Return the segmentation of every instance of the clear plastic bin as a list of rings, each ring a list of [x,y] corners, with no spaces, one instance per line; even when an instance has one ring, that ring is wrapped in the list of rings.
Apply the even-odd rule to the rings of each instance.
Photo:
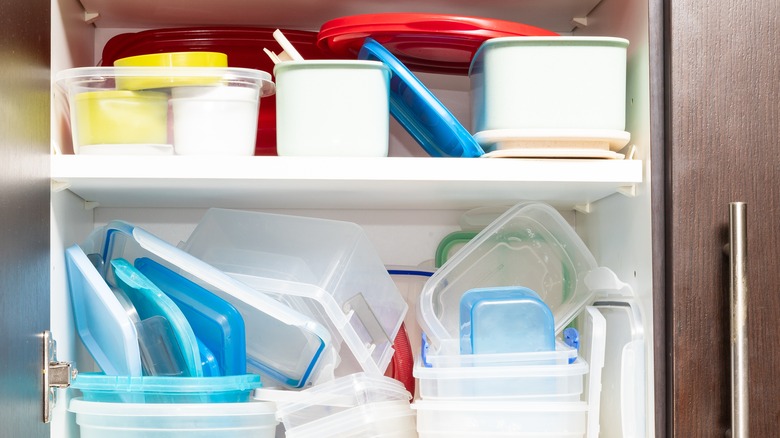
[[[592,299],[595,293],[586,283],[585,278],[597,266],[594,258],[575,231],[553,207],[540,203],[521,203],[508,210],[471,240],[439,269],[424,286],[418,309],[418,319],[434,350],[442,354],[457,354],[460,348],[458,340],[460,335],[460,301],[464,293],[470,289],[486,287],[521,286],[534,290],[554,314],[556,334],[560,332]]]
[[[333,345],[341,361],[333,372],[335,377],[361,372],[382,376],[394,354],[393,341],[404,319],[408,306],[364,232],[357,224],[331,220],[236,210],[212,209],[206,213],[182,248],[190,254],[225,272],[255,290],[307,315],[329,328]]]

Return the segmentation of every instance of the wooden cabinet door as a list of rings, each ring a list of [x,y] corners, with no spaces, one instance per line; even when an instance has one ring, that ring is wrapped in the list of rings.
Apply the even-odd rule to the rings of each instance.
[[[667,96],[666,103],[666,247],[667,351],[670,362],[667,371],[667,435],[681,437],[724,437],[731,423],[729,315],[729,267],[722,248],[728,240],[728,206],[731,201],[747,202],[748,256],[749,429],[752,437],[777,437],[780,420],[780,216],[780,4],[779,0],[716,0],[710,1],[670,0],[664,3],[667,10],[665,59]]]

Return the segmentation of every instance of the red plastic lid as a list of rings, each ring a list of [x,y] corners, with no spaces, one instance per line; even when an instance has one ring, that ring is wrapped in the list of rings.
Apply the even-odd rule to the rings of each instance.
[[[272,35],[276,28],[220,27],[206,27],[204,28],[180,28],[158,29],[116,35],[107,42],[103,49],[101,64],[111,66],[116,59],[144,54],[174,52],[201,51],[221,52],[227,54],[229,66],[255,69],[273,73],[274,64],[263,52],[264,47],[278,53],[282,50]],[[255,155],[276,155],[276,137],[275,96],[262,98],[258,120],[258,130]],[[305,59],[322,59],[323,55],[316,43],[316,32],[282,29],[283,34],[295,47]]]
[[[475,17],[435,14],[411,13],[383,13],[350,16],[335,19],[323,24],[317,37],[317,44],[322,51],[343,58],[355,58],[367,36],[373,38],[405,64],[410,70],[437,73],[467,75],[472,56],[486,39],[514,36],[558,36],[555,32],[520,23],[501,20]]]

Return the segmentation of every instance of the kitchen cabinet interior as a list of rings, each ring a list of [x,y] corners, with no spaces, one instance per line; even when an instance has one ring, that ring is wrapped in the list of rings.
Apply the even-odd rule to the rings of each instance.
[[[89,370],[91,364],[74,331],[65,275],[64,248],[83,240],[92,229],[114,219],[128,220],[175,244],[186,239],[207,207],[221,207],[262,210],[352,221],[362,225],[386,264],[416,266],[431,259],[441,238],[459,228],[459,217],[470,208],[498,205],[507,206],[526,200],[544,201],[556,207],[577,230],[601,266],[607,266],[632,288],[642,306],[647,339],[646,368],[653,371],[653,305],[650,167],[651,156],[648,16],[646,1],[590,0],[450,2],[439,0],[420,2],[395,2],[340,0],[315,5],[305,1],[179,0],[164,2],[121,0],[52,0],[52,74],[65,68],[98,64],[103,44],[114,35],[125,32],[171,26],[225,25],[275,27],[316,31],[323,22],[341,16],[374,12],[419,11],[501,18],[543,27],[565,34],[618,36],[629,39],[627,107],[627,129],[631,134],[626,160],[552,159],[446,159],[423,157],[419,147],[396,124],[389,158],[232,157],[139,157],[51,155],[51,331],[58,343],[59,359],[73,360],[80,369]],[[469,79],[428,74],[419,76],[467,126]],[[50,433],[56,438],[75,436],[73,418],[66,410],[68,390],[61,390]],[[644,384],[647,436],[654,435],[654,374],[650,371]],[[62,135],[61,121],[53,111],[52,137],[55,144]]]

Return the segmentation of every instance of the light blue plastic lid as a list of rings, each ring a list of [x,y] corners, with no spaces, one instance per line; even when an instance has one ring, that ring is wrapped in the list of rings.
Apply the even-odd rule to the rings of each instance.
[[[484,151],[471,135],[443,104],[416,77],[406,66],[378,42],[367,37],[357,57],[362,60],[379,60],[391,69],[390,90],[390,112],[394,117],[424,149],[432,157],[478,157],[483,155]]]
[[[245,329],[243,318],[234,306],[204,288],[149,258],[137,258],[134,266],[165,293],[179,308],[190,324],[195,335],[213,354],[222,375],[238,375],[246,373],[246,352]]]
[[[84,345],[102,371],[108,375],[142,376],[142,367],[137,332],[134,324],[119,301],[80,247],[75,245],[66,249],[65,256],[70,294],[73,307],[76,329]]]
[[[247,371],[260,374],[288,387],[299,388],[308,384],[315,375],[324,352],[330,350],[331,340],[329,331],[316,321],[278,302],[269,296],[258,292],[241,282],[232,278],[225,273],[138,227],[123,221],[111,221],[106,226],[98,228],[89,236],[84,245],[102,257],[104,266],[114,258],[124,258],[132,262],[141,257],[148,257],[196,282],[236,307],[244,319],[246,333],[252,333],[252,342],[247,336]],[[103,272],[110,285],[112,279]]]
[[[523,287],[488,287],[468,290],[463,295],[460,302],[461,354],[521,353],[555,350],[555,321],[550,309],[533,290]]]
[[[250,374],[231,376],[207,377],[131,376],[108,376],[101,373],[79,373],[72,381],[71,388],[81,390],[84,400],[89,401],[134,403],[222,403],[249,402],[254,389],[262,387],[260,375]]]
[[[121,258],[117,258],[110,261],[115,279],[118,285],[130,299],[142,321],[158,316],[164,317],[170,325],[173,345],[180,349],[182,362],[178,370],[178,375],[184,376],[199,377],[203,376],[197,339],[185,316],[172,300],[166,295],[152,282],[126,260]],[[177,375],[174,370],[173,375]]]

